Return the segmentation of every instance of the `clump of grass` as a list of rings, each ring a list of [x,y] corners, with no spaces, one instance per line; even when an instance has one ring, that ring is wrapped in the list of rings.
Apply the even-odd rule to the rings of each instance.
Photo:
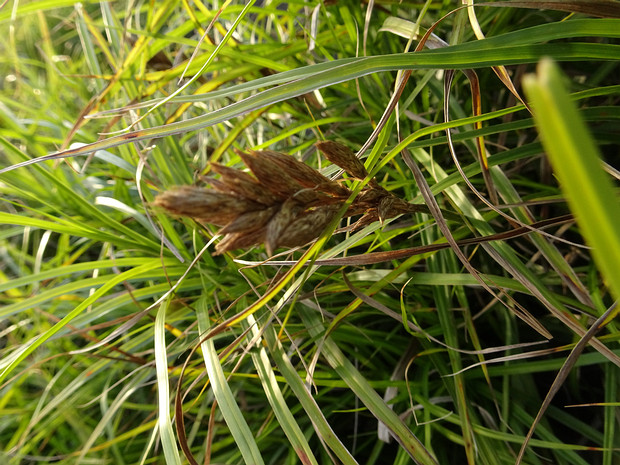
[[[520,453],[527,464],[612,465],[618,461],[618,324],[603,319],[613,313],[614,295],[583,241],[581,223],[552,221],[568,214],[570,196],[589,208],[593,182],[576,169],[559,184],[543,152],[534,118],[518,97],[522,77],[544,56],[550,56],[562,67],[570,96],[609,163],[618,151],[617,120],[618,19],[583,17],[595,13],[618,17],[618,1],[500,2],[529,7],[564,8],[574,13],[486,7],[485,3],[452,12],[455,2],[338,1],[145,2],[128,11],[123,2],[89,2],[59,9],[56,2],[22,3],[0,9],[0,49],[8,51],[0,62],[0,189],[0,397],[0,464],[18,465],[40,462],[139,464],[251,463],[478,464],[514,465]],[[265,262],[260,243],[270,252],[314,239],[328,217],[330,231],[340,217],[355,217],[357,230],[327,242],[327,231],[296,260]],[[413,53],[406,44],[420,24],[451,45]],[[194,221],[173,221],[169,214],[183,214],[219,225],[222,238],[214,254]],[[341,144],[319,142],[322,157],[343,168],[351,182],[328,178],[336,167],[318,171],[313,143],[336,135]],[[608,224],[591,244],[612,262],[613,227]],[[549,104],[547,120],[576,134],[575,118]],[[589,210],[597,226],[615,196],[606,194]],[[441,81],[441,70],[471,69],[467,80]],[[546,340],[522,322],[523,310],[554,339]],[[435,213],[391,216],[425,201]],[[545,141],[559,147],[559,162],[569,166],[554,126]],[[572,153],[599,170],[599,161],[580,146]],[[208,188],[188,186],[210,165]],[[397,88],[403,90],[395,112],[385,112]],[[437,211],[454,212],[457,220],[445,225]],[[399,88],[397,70],[408,70],[412,77]],[[364,166],[347,147],[363,147]],[[233,150],[242,150],[243,172]],[[95,154],[80,168],[78,157]],[[183,74],[189,79],[181,90],[178,78]],[[560,184],[580,187],[565,193]]]
[[[170,190],[156,197],[155,205],[162,207],[172,214],[191,217],[199,221],[221,226],[219,233],[224,236],[216,247],[216,254],[264,243],[268,255],[272,255],[276,247],[294,247],[301,246],[318,237],[352,195],[352,191],[340,183],[329,179],[316,170],[283,153],[267,150],[261,151],[237,152],[254,176],[242,171],[215,163],[211,164],[213,171],[220,175],[220,179],[205,179],[212,189],[190,186],[181,186]],[[382,221],[404,213],[420,211],[422,207],[412,205],[390,193],[371,178],[368,183],[353,200],[344,213],[344,217],[363,215],[353,226],[354,230],[378,220]],[[353,179],[364,180],[368,175],[366,168],[349,148],[336,142],[327,141],[316,143],[317,148],[333,163],[339,166]]]

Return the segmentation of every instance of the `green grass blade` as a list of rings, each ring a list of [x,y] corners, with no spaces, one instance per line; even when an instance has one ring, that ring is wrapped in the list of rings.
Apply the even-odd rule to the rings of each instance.
[[[620,114],[618,79],[620,20],[559,12],[558,6],[602,16],[614,0],[520,1],[507,8],[478,5],[470,28],[465,8],[452,14],[457,2],[427,0],[409,3],[300,0],[270,2],[181,0],[144,3],[40,0],[0,7],[0,158],[0,170],[69,147],[66,156],[92,154],[89,158],[44,162],[0,176],[0,371],[5,377],[0,383],[0,463],[10,465],[39,462],[129,465],[186,463],[180,445],[200,463],[253,464],[257,455],[270,464],[411,465],[412,432],[439,464],[512,465],[550,382],[592,317],[607,310],[615,297],[583,239],[583,227],[564,216],[570,206],[546,159],[534,119],[487,67],[515,62],[515,83],[545,55],[562,64],[571,97],[606,161],[603,170],[620,180],[616,160]],[[418,184],[429,184],[456,240],[506,233],[506,240],[464,242],[460,248],[498,299],[448,250],[404,257],[422,243],[447,244],[429,215],[406,214],[357,229],[346,229],[357,217],[334,222],[314,245],[286,250],[267,261],[263,246],[217,255],[207,246],[218,228],[153,209],[154,196],[174,185],[203,184],[209,161],[239,167],[235,149],[275,150],[289,154],[332,178],[339,170],[311,147],[317,139],[336,140],[357,151],[377,126],[382,136],[361,155],[379,186],[413,204],[423,203]],[[618,323],[611,321],[579,358],[538,428],[524,459],[531,465],[615,464],[619,460],[617,408]],[[181,385],[197,396],[182,402],[183,439],[171,427],[168,385],[184,356],[208,326],[213,345],[206,357],[215,374],[207,383],[203,358],[189,357]],[[450,90],[449,123],[442,118],[445,92],[438,69],[478,68],[482,112],[473,118],[471,91],[459,72]],[[414,23],[429,28],[452,46],[407,54]],[[485,204],[487,192],[476,156],[475,138],[484,136],[498,200]],[[412,78],[386,126],[379,125],[400,69],[410,69]],[[405,146],[425,168],[415,181],[399,153]],[[497,210],[523,223],[545,226],[543,231],[514,236],[511,222]],[[345,175],[338,182],[359,193],[362,183]],[[304,305],[315,310],[310,322],[301,318]],[[176,247],[190,266],[169,254]],[[406,446],[391,440],[387,423]],[[541,340],[528,325],[554,338]],[[455,150],[448,151],[446,130],[450,131]],[[211,381],[225,403],[215,401]],[[91,151],[116,141],[115,149]],[[375,253],[391,259],[374,263]],[[455,170],[453,152],[464,170]]]
[[[534,107],[534,117],[542,138],[544,146],[559,179],[561,186],[578,221],[588,244],[593,248],[592,253],[616,299],[620,297],[620,207],[617,200],[617,195],[609,178],[601,168],[600,154],[580,115],[565,89],[559,69],[551,60],[545,59],[539,64],[537,76],[527,76],[524,80],[524,88]]]
[[[208,339],[202,343],[203,356],[213,392],[230,432],[246,463],[260,465],[264,463],[253,435],[238,405],[221,365],[212,339]],[[198,326],[201,334],[208,332],[210,325],[210,319],[207,304],[207,299],[203,297],[196,303]]]
[[[281,344],[273,327],[269,326],[264,333],[264,337],[268,345],[271,354],[280,372],[306,412],[310,418],[315,429],[322,440],[333,452],[342,463],[346,465],[357,465],[358,463],[347,449],[342,443],[327,421],[323,412],[316,402],[301,378]]]
[[[309,332],[314,338],[318,338],[322,341],[321,352],[333,369],[347,384],[379,421],[383,422],[392,433],[395,438],[414,460],[419,465],[437,465],[437,461],[426,449],[397,415],[389,408],[364,377],[351,363],[329,336],[324,338],[324,327],[316,312],[311,311],[306,305],[299,305],[298,310]]]
[[[380,72],[419,69],[465,69],[536,62],[544,56],[551,56],[560,61],[615,60],[620,53],[620,46],[607,44],[567,43],[542,44],[536,43],[527,46],[510,44],[504,45],[505,38],[495,38],[433,50],[427,50],[413,54],[406,53],[332,61],[323,71],[317,73],[311,66],[304,70],[304,77],[268,90],[205,115],[170,124],[111,137],[76,149],[59,152],[37,159],[31,160],[3,169],[0,173],[41,160],[85,155],[94,151],[122,145],[126,143],[178,134],[199,129],[229,120],[242,114],[331,85]],[[583,35],[597,35],[617,38],[620,34],[620,20],[597,20],[594,27],[588,24],[578,31]],[[539,35],[534,35],[526,29],[518,32],[522,41],[545,40]],[[573,35],[564,29],[564,37]],[[511,40],[519,40],[512,35]]]
[[[256,340],[256,349],[258,353],[254,351],[251,353],[254,364],[269,402],[278,420],[280,426],[284,431],[294,449],[302,464],[306,465],[309,464],[319,465],[304,435],[288,407],[278,384],[267,352],[261,343],[262,339],[255,319],[252,315],[242,322],[242,327],[247,328],[251,328],[251,334]]]
[[[154,329],[154,343],[158,393],[158,427],[161,441],[167,465],[181,465],[181,460],[176,441],[171,420],[170,409],[172,404],[169,392],[168,361],[165,336],[166,332],[166,313],[169,303],[169,299],[165,299],[161,304],[157,312]]]

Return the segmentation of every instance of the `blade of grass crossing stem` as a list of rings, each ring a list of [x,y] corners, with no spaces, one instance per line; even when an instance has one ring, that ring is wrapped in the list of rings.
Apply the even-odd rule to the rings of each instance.
[[[377,419],[386,425],[400,445],[404,448],[414,461],[421,465],[437,465],[436,460],[403,422],[395,412],[391,410],[363,376],[346,357],[330,337],[323,337],[325,330],[321,320],[317,317],[317,313],[304,305],[299,305],[299,313],[309,333],[314,337],[322,338],[322,353],[329,364]]]
[[[158,392],[158,427],[163,450],[167,465],[181,465],[181,459],[177,446],[170,415],[171,398],[169,393],[168,362],[166,353],[165,328],[165,320],[166,312],[169,303],[169,299],[165,299],[161,304],[157,313],[154,328],[154,344],[156,369]]]
[[[304,435],[288,407],[278,384],[268,356],[267,352],[261,343],[260,331],[256,323],[255,317],[251,315],[246,319],[240,323],[244,329],[251,328],[252,335],[256,340],[256,345],[257,351],[251,353],[252,359],[264,389],[264,391],[277,419],[280,426],[282,428],[294,449],[302,464],[310,464],[319,465]]]
[[[544,59],[539,64],[537,74],[526,76],[523,81],[525,91],[534,106],[534,118],[541,135],[542,141],[562,188],[582,230],[587,243],[593,247],[592,254],[615,298],[620,298],[620,207],[611,181],[601,168],[601,160],[599,152],[576,107],[570,98],[562,80],[562,76],[558,66],[549,59]],[[618,314],[619,309],[610,316],[610,320]]]
[[[244,418],[233,393],[229,386],[221,365],[212,339],[208,339],[201,343],[207,372],[214,394],[226,423],[244,459],[247,464],[260,465],[264,463],[255,440],[249,427]],[[201,335],[207,333],[210,327],[210,322],[206,298],[203,297],[196,302],[196,310],[199,330]]]

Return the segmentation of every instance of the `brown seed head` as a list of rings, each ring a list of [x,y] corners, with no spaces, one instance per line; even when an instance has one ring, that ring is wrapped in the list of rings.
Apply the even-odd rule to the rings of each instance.
[[[381,199],[377,208],[377,212],[380,220],[382,222],[386,219],[394,217],[409,211],[409,204],[401,199],[395,196],[390,194],[389,196],[386,196]]]
[[[229,223],[219,231],[221,235],[228,234],[253,231],[264,228],[278,210],[277,206],[273,206],[268,208],[260,210],[247,212],[242,214]]]
[[[227,234],[217,245],[215,255],[219,255],[228,251],[243,248],[248,248],[264,242],[265,238],[265,228],[249,232],[243,232]]]
[[[265,245],[268,255],[272,255],[274,250],[279,246],[281,233],[304,211],[304,206],[292,198],[288,198],[282,205],[277,213],[273,217],[267,226],[265,241]]]
[[[319,236],[351,195],[351,191],[288,155],[267,150],[247,153],[237,152],[254,175],[218,164],[212,164],[213,171],[221,178],[207,180],[212,189],[189,186],[177,187],[158,196],[154,203],[175,215],[185,216],[224,227],[220,231],[223,237],[216,247],[216,254],[264,243],[268,254],[272,255],[276,248],[282,246],[291,247],[302,246]],[[363,189],[346,211],[343,217],[362,216],[355,224],[354,229],[407,212],[416,211],[413,206],[384,189],[373,178]],[[354,178],[366,178],[368,174],[362,163],[348,147],[334,142],[318,142],[317,146],[331,162],[338,165]]]

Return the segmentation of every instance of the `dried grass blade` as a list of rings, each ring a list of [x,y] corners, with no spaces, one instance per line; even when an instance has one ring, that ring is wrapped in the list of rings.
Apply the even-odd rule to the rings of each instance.
[[[326,259],[318,259],[312,264],[322,266],[343,266],[348,265],[359,266],[382,263],[389,261],[406,259],[413,256],[450,248],[450,244],[446,243],[438,243],[434,244],[385,252],[372,252],[359,255],[351,255],[346,257]],[[521,227],[509,231],[476,238],[465,239],[457,242],[460,247],[488,242],[506,240],[532,233],[532,228],[537,229],[574,222],[572,215],[566,215],[564,216],[538,222],[533,224],[528,227]],[[264,263],[266,265],[278,266],[287,265],[293,265],[298,262],[292,261],[280,261],[275,260]]]

